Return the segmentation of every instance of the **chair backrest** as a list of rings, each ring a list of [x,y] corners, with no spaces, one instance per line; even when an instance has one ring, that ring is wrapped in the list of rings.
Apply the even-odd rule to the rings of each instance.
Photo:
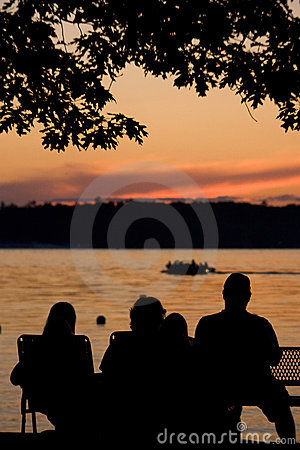
[[[26,335],[24,334],[19,337],[17,341],[19,360],[25,368],[38,364],[41,356],[45,354],[49,348],[49,339],[42,335]],[[91,345],[87,336],[81,335],[74,335],[69,337],[74,355],[78,359],[78,364],[81,368],[82,372],[88,375],[93,373],[94,369]]]
[[[33,433],[37,433],[37,428],[35,412],[44,412],[45,405],[39,394],[42,392],[36,390],[36,384],[38,385],[41,380],[38,378],[42,375],[41,367],[49,356],[49,350],[51,349],[50,361],[55,363],[55,352],[59,347],[59,342],[56,342],[56,345],[51,346],[51,341],[43,335],[21,335],[17,341],[19,360],[24,370],[24,381],[22,385],[21,411],[22,417],[21,432],[25,434],[26,424],[26,414],[31,412],[32,416]],[[94,369],[91,345],[89,340],[86,336],[80,335],[75,335],[70,337],[69,346],[61,349],[59,362],[64,356],[64,351],[72,349],[72,353],[73,359],[76,359],[76,367],[73,366],[72,369],[78,369],[82,375],[90,375],[94,373]],[[67,362],[69,362],[68,355],[66,355]],[[59,366],[58,368],[58,377],[59,375]]]
[[[110,344],[112,344],[121,340],[123,341],[124,339],[128,338],[130,339],[132,335],[132,331],[114,331],[110,336]]]
[[[26,362],[27,358],[36,352],[42,350],[46,342],[49,342],[49,338],[47,338],[43,335],[24,334],[19,337],[17,341],[19,357],[20,362]],[[87,371],[93,373],[94,369],[93,362],[91,345],[88,337],[84,335],[74,335],[70,337],[70,338],[80,360],[86,365]]]
[[[24,371],[23,393],[28,400],[31,409],[43,412],[47,396],[51,395],[51,390],[70,382],[75,382],[76,377],[87,376],[93,374],[94,370],[91,346],[89,340],[86,336],[78,335],[70,336],[66,342],[54,341],[42,335],[21,335],[18,339],[17,343],[18,347],[19,359]]]
[[[114,331],[110,336],[110,344],[126,339],[131,339],[131,338],[133,335],[132,331]],[[189,336],[188,338],[191,343],[195,342],[194,341],[194,338]]]
[[[275,366],[271,366],[271,370],[273,377],[287,386],[295,386],[300,385],[300,347],[281,347],[282,355],[280,362]]]

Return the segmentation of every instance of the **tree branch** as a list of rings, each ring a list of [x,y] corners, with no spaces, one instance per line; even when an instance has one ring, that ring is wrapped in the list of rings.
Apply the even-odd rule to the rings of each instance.
[[[67,54],[68,52],[67,45],[65,39],[64,29],[62,19],[58,19],[60,20],[61,29],[62,33],[62,40],[64,45],[65,51]]]
[[[239,94],[242,100],[242,103],[244,103],[249,114],[252,119],[257,123],[258,123],[258,120],[256,119],[255,118],[252,114],[248,105],[246,101],[242,96],[239,92]]]

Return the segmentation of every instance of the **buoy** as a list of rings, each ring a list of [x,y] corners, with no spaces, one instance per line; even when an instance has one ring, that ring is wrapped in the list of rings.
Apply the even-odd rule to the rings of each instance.
[[[97,317],[97,324],[100,325],[104,325],[106,322],[106,318],[103,316],[101,315]]]

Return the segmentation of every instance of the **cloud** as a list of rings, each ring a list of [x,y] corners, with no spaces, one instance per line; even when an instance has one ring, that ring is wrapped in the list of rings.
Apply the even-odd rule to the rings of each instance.
[[[32,178],[4,183],[0,183],[0,200],[10,203],[24,204],[31,200],[42,201],[51,201],[57,199],[77,199],[91,182],[97,177],[101,176],[101,181],[89,197],[105,197],[109,194],[114,197],[182,197],[187,198],[207,196],[226,200],[237,198],[243,198],[259,191],[267,190],[281,186],[289,186],[298,184],[300,193],[300,158],[287,160],[283,159],[274,161],[260,159],[243,161],[224,161],[183,166],[174,168],[170,165],[156,165],[150,162],[143,164],[143,171],[137,171],[134,163],[119,166],[113,171],[105,171],[101,166],[88,164],[79,166],[70,164],[49,173],[45,170]],[[284,202],[294,201],[299,197],[286,195],[273,199]],[[195,182],[200,187],[195,189]]]
[[[186,166],[186,170],[201,186],[206,186],[226,184],[235,185],[246,185],[250,183],[259,183],[272,181],[285,180],[300,179],[300,159],[282,160],[275,161],[256,159],[257,160],[237,161],[239,162],[230,161],[199,165],[190,167]]]
[[[270,203],[275,204],[299,204],[300,202],[300,196],[297,196],[289,194],[283,194],[285,195],[274,196],[270,196],[265,198],[264,200]]]
[[[7,203],[25,204],[29,201],[50,201],[56,197],[78,197],[83,187],[90,183],[96,175],[92,170],[78,171],[78,169],[72,170],[56,170],[58,171],[48,173],[44,171],[31,179],[26,179],[18,181],[13,181],[4,183],[0,183],[0,201]]]

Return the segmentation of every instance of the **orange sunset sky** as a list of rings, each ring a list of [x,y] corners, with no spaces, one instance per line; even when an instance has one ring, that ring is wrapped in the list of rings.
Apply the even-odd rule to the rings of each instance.
[[[199,98],[193,90],[180,90],[172,87],[172,79],[164,80],[145,75],[138,69],[130,65],[111,88],[118,104],[111,104],[107,111],[123,113],[135,118],[147,126],[149,134],[142,147],[126,139],[121,140],[117,150],[80,152],[74,148],[69,148],[64,154],[43,150],[38,129],[24,137],[19,137],[14,133],[0,135],[1,160],[0,173],[0,202],[23,204],[33,200],[40,201],[78,198],[94,178],[126,162],[127,184],[130,179],[131,164],[134,173],[134,163],[141,161],[155,161],[169,165],[181,169],[196,181],[204,194],[209,198],[224,196],[253,201],[286,195],[294,196],[300,199],[300,132],[285,133],[276,117],[278,109],[269,102],[252,113],[258,122],[253,121],[238,97],[228,90],[213,90],[204,98]],[[127,196],[164,197],[173,195],[162,186],[129,186],[125,191]],[[199,192],[192,186],[181,187],[177,190],[184,189],[184,196],[199,197]]]

